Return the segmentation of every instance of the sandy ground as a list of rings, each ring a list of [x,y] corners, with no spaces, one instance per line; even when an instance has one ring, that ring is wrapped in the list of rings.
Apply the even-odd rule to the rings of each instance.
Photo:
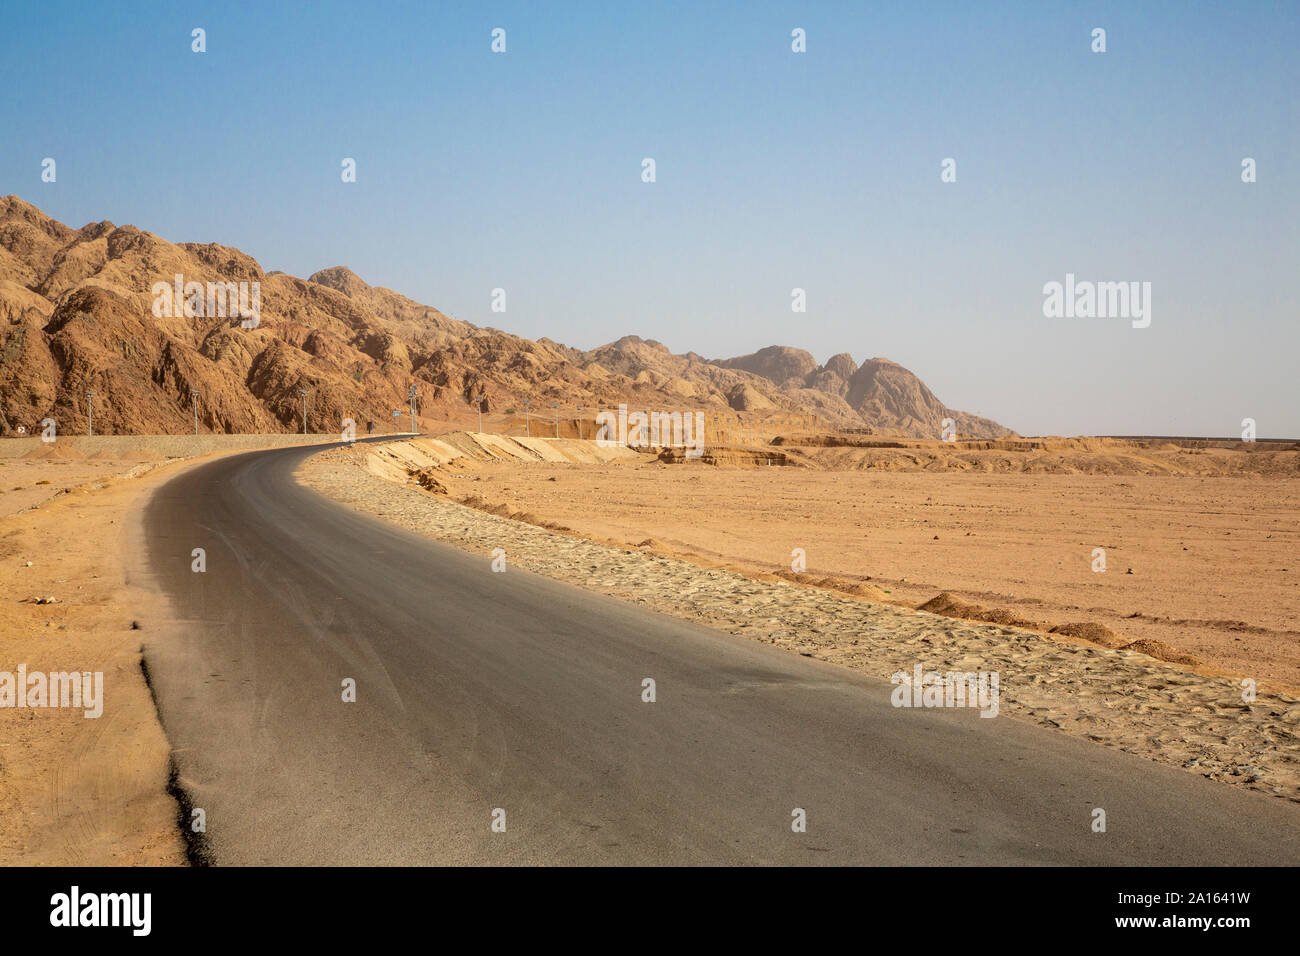
[[[643,454],[615,466],[461,458],[432,472],[452,499],[536,518],[615,546],[631,546],[754,574],[790,574],[794,549],[806,553],[805,581],[829,578],[872,599],[914,608],[947,591],[961,602],[1006,612],[998,618],[1042,630],[1080,624],[1101,625],[1103,643],[1162,642],[1171,657],[1201,660],[1204,671],[1300,686],[1300,477],[1288,476],[1300,453],[1280,453],[1287,462],[1262,474],[1242,469],[1226,452],[1202,476],[1167,470],[1206,460],[1185,450],[1158,461],[1079,453],[1051,470],[970,471],[943,469],[899,470],[896,460],[880,470],[829,470],[844,462],[844,449],[826,449],[832,460],[824,468],[712,467],[695,462],[666,466]],[[1078,469],[1101,467],[1153,468],[1157,473],[1084,473]],[[1096,547],[1105,550],[1105,572],[1093,571]]]
[[[1255,674],[1295,667],[1294,642],[1261,652],[1256,632],[1237,633],[1246,646],[1216,668],[1173,665],[1143,653],[1014,627],[957,620],[728,569],[729,563],[771,570],[784,566],[793,547],[806,547],[810,571],[873,572],[866,593],[919,576],[914,593],[931,598],[941,586],[1031,609],[1040,621],[1058,615],[1066,622],[1133,613],[1124,600],[1190,600],[1205,589],[1197,574],[1233,576],[1179,616],[1222,614],[1214,597],[1261,586],[1256,578],[1271,571],[1273,598],[1295,600],[1283,545],[1269,545],[1269,534],[1286,538],[1295,556],[1294,484],[1255,487],[1245,507],[1242,488],[1225,488],[1209,498],[1201,480],[1145,487],[1131,475],[1125,488],[1091,486],[1075,475],[1067,485],[1044,484],[1040,474],[1010,488],[999,484],[1014,475],[867,475],[632,462],[607,464],[458,460],[428,471],[451,491],[482,495],[473,509],[451,502],[360,448],[322,453],[303,466],[304,481],[341,501],[456,545],[484,552],[502,546],[517,565],[730,631],[885,677],[921,662],[928,670],[1000,670],[1005,713],[1221,780],[1300,802],[1300,694],[1276,680],[1260,682],[1258,700],[1245,701],[1239,676],[1219,676],[1232,662]],[[492,502],[537,524],[548,522],[639,547],[615,547],[482,511]],[[1233,615],[1279,635],[1287,621],[1263,601]],[[1151,569],[1178,556],[1191,541],[1208,572],[1176,569],[1162,578]],[[1237,641],[1204,639],[1218,628],[1188,628],[1180,633],[1201,635],[1197,650],[1229,649]],[[1094,545],[1116,552],[1103,576],[1090,570]],[[694,561],[655,551],[658,546],[692,553]],[[958,540],[940,554],[945,533]]]
[[[1284,455],[1241,464],[1220,452],[1212,476],[1187,471],[1188,452],[1103,465],[1091,475],[1056,463],[999,469],[910,450],[738,449],[720,466],[663,464],[625,450],[590,452],[590,444],[461,437],[417,461],[360,448],[317,455],[304,469],[313,485],[345,502],[472,550],[503,546],[517,564],[652,607],[884,677],[901,668],[1002,669],[1004,712],[1237,784],[1300,801],[1299,699],[1278,681],[1299,682],[1295,630],[1298,481]],[[0,440],[0,671],[104,671],[106,707],[98,720],[64,708],[0,709],[0,864],[183,864],[175,803],[167,793],[168,751],[140,666],[141,629],[168,613],[160,598],[126,576],[134,516],[154,488],[197,457],[336,436],[64,437],[51,449],[36,438]],[[1208,662],[1200,668],[1174,667],[1143,654],[1014,628],[958,621],[861,599],[918,604],[942,590],[1042,622],[1102,621],[1127,638],[1163,640]],[[1218,673],[1264,677],[1258,702],[1243,702],[1238,680]],[[724,463],[777,461],[781,455],[805,468],[742,468]],[[484,512],[484,508],[571,530],[559,534]],[[1108,572],[1092,573],[1092,547],[1108,548]],[[790,550],[807,550],[807,573],[789,572]],[[839,591],[797,586],[776,575],[834,585]],[[450,503],[447,496],[474,501],[473,509]]]
[[[140,666],[140,645],[149,625],[167,613],[159,597],[128,579],[126,554],[135,547],[133,518],[153,490],[194,459],[167,458],[229,452],[241,448],[302,442],[299,436],[110,437],[59,439],[56,457],[35,438],[0,441],[0,473],[9,485],[31,486],[27,497],[9,491],[0,499],[0,670],[103,672],[103,715],[93,719],[70,707],[0,708],[0,865],[184,865],[185,851],[177,825],[177,805],[168,793],[169,749]],[[54,604],[35,603],[50,596]]]
[[[260,435],[99,436],[64,436],[49,444],[34,436],[0,439],[0,515],[13,515],[65,493],[71,488],[93,482],[142,474],[162,462],[225,450],[318,442],[332,436]]]
[[[0,461],[0,514],[14,515],[52,499],[71,487],[128,475],[135,464],[119,461],[50,461],[23,459]]]

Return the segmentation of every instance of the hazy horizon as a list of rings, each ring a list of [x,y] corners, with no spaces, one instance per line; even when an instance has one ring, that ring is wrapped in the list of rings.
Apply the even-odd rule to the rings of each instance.
[[[10,91],[0,186],[74,228],[103,219],[133,224],[174,242],[219,242],[253,255],[264,268],[304,277],[334,265],[468,322],[587,349],[633,334],[711,358],[741,356],[772,344],[804,349],[816,356],[886,357],[914,371],[944,403],[1028,434],[1238,435],[1242,418],[1255,418],[1260,438],[1300,436],[1292,360],[1300,338],[1282,281],[1300,259],[1295,100],[1300,11],[1278,5],[1009,6],[987,11],[951,4],[873,12],[831,4],[670,4],[645,10],[498,4],[481,13],[395,5],[382,25],[331,2],[293,13],[182,4],[33,6],[7,11],[1,70]],[[1043,286],[1072,274],[1081,281],[1151,283],[1149,328],[1118,318],[1045,318]],[[791,313],[791,289],[806,289],[807,313]],[[491,311],[494,288],[508,290],[508,312]],[[192,28],[206,29],[206,53],[191,52]],[[957,182],[940,182],[942,160],[956,159]],[[1106,53],[1091,52],[1093,28],[1106,29]],[[492,29],[506,29],[506,53],[492,53]],[[791,52],[792,29],[806,30],[806,53]],[[340,162],[356,159],[356,182],[341,182]],[[656,182],[642,182],[642,158],[655,158]],[[41,181],[44,158],[57,160],[57,181]],[[1257,182],[1242,182],[1243,158],[1257,163]]]

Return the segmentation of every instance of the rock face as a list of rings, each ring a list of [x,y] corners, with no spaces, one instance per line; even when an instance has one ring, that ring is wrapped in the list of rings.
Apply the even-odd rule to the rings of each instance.
[[[820,367],[808,352],[774,345],[751,355],[711,363],[720,367],[745,369],[782,387],[783,393],[799,399],[844,424],[846,419],[860,419],[848,427],[864,425],[877,432],[927,438],[942,438],[944,419],[952,419],[958,437],[998,438],[1010,434],[1009,430],[990,420],[946,408],[914,373],[888,359],[874,358],[858,366],[848,353],[838,353]],[[728,393],[728,402],[734,410],[745,411],[765,408],[739,387]]]
[[[850,381],[858,368],[851,356],[846,353],[839,353],[831,358],[824,366],[808,373],[805,379],[807,387],[841,398],[848,394]]]
[[[307,428],[323,433],[340,429],[344,418],[386,420],[395,408],[406,408],[408,388],[415,384],[422,414],[469,418],[473,395],[483,392],[485,412],[508,408],[531,396],[533,408],[585,406],[586,414],[621,402],[647,410],[689,408],[780,417],[782,413],[820,415],[830,426],[892,430],[937,438],[942,417],[954,417],[963,436],[999,437],[1008,431],[995,423],[945,409],[913,374],[881,358],[857,368],[849,355],[836,355],[822,367],[805,351],[776,345],[739,358],[708,361],[693,353],[673,354],[660,342],[631,335],[587,352],[544,339],[536,342],[457,320],[388,289],[372,287],[344,266],[325,269],[306,279],[263,270],[253,258],[221,244],[170,243],[134,226],[101,222],[70,229],[14,195],[0,200],[0,435],[37,431],[43,418],[54,418],[61,433],[85,431],[91,390],[96,433],[180,433],[192,429],[196,391],[200,430],[221,432],[292,431],[302,428],[303,392],[307,390]],[[260,314],[254,328],[229,308],[155,309],[155,283],[171,286],[176,275],[204,286],[245,283],[260,290]]]
[[[901,430],[908,435],[923,437],[942,437],[943,419],[952,418],[958,436],[988,438],[1004,436],[1008,431],[993,421],[946,408],[915,374],[888,359],[876,358],[864,362],[850,380],[846,401],[867,421],[879,422]]]
[[[748,412],[769,410],[775,407],[772,403],[765,398],[759,391],[749,384],[741,383],[733,387],[727,394],[728,407],[736,411],[744,411]]]
[[[851,355],[847,353],[838,353],[829,359],[821,371],[834,374],[847,383],[857,371],[857,366]]]
[[[712,364],[725,368],[739,369],[759,375],[779,385],[793,384],[797,387],[803,384],[808,375],[818,369],[818,364],[811,354],[803,350],[781,346],[769,346],[749,355],[729,359],[713,360]]]

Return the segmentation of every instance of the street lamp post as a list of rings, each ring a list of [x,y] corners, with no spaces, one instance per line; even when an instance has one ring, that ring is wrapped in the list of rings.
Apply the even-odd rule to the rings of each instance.
[[[529,414],[530,398],[523,398],[523,404],[525,409],[526,429],[526,433],[527,437],[531,437]]]
[[[557,401],[552,403],[555,416],[555,437],[559,439],[558,414],[559,403]]]
[[[412,383],[409,388],[408,393],[408,397],[410,409],[410,420],[413,433],[418,433],[417,403],[418,395],[417,384]]]
[[[197,406],[197,402],[198,390],[191,388],[190,393],[191,393],[193,408],[194,424],[195,436],[198,437]]]
[[[478,413],[478,431],[481,435],[483,431],[482,418],[482,403],[485,397],[482,391],[475,396],[475,401],[477,405]]]
[[[303,427],[303,435],[307,435],[307,398],[308,390],[305,388],[301,388],[297,391],[302,395],[303,403],[303,411],[302,415]]]
[[[583,405],[579,403],[577,406],[579,431],[580,433],[580,440],[583,440],[583,421],[582,417]]]
[[[93,399],[95,394],[93,389],[87,389],[88,405],[88,436],[93,437]]]

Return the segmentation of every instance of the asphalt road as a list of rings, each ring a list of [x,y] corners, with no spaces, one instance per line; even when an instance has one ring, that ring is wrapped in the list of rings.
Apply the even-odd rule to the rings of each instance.
[[[160,488],[141,516],[147,556],[141,570],[170,596],[171,615],[146,623],[146,658],[181,782],[206,817],[205,849],[217,864],[509,863],[606,864],[1265,864],[1300,861],[1300,808],[1006,718],[980,719],[974,710],[894,709],[889,683],[629,605],[516,569],[493,574],[487,557],[453,549],[344,508],[295,483],[292,472],[313,449],[291,448],[226,457],[184,472]],[[1107,832],[1091,832],[1094,807],[1106,810]],[[356,680],[357,702],[342,702],[343,679]],[[194,548],[206,549],[206,572],[191,571]],[[656,702],[641,701],[645,676],[656,680]],[[792,831],[794,808],[806,810],[807,832]],[[491,829],[497,808],[504,811],[505,833]]]

